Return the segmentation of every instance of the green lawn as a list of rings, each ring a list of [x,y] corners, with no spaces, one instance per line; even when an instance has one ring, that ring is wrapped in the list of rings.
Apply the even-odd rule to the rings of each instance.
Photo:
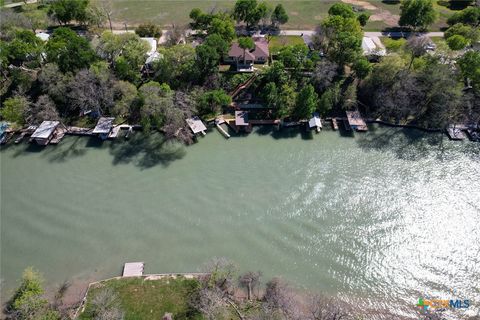
[[[304,44],[303,38],[299,36],[274,36],[270,38],[269,46],[269,50],[271,54],[277,54],[282,47],[291,45]]]
[[[231,9],[236,0],[223,0],[217,1],[207,0],[203,1],[193,0],[114,0],[114,12],[113,17],[119,27],[123,27],[123,22],[130,24],[136,24],[148,20],[152,21],[166,27],[176,24],[185,25],[190,22],[189,15],[191,9],[197,7],[205,11],[209,12],[213,10],[220,11]],[[341,0],[310,0],[308,1],[300,0],[267,1],[274,6],[279,3],[283,4],[289,16],[289,20],[287,24],[282,27],[285,29],[314,29],[318,24],[327,14],[329,6]],[[445,25],[446,20],[454,11],[448,8],[448,1],[434,0],[435,6],[439,15],[439,19],[430,29],[434,31],[446,26]],[[400,12],[400,3],[390,3],[378,0],[366,0],[380,9],[389,11],[397,16]],[[385,28],[386,24],[381,21],[369,21],[365,30],[377,30]]]
[[[117,279],[104,282],[99,286],[90,289],[87,300],[85,311],[80,315],[80,319],[92,319],[92,307],[91,302],[93,298],[103,290],[107,288],[112,288],[118,295],[121,309],[125,312],[125,320],[150,319],[161,319],[166,312],[172,313],[174,319],[203,319],[203,317],[190,308],[188,304],[188,299],[197,289],[199,285],[197,280],[189,279],[182,277],[168,278],[157,280],[145,280],[142,278]]]

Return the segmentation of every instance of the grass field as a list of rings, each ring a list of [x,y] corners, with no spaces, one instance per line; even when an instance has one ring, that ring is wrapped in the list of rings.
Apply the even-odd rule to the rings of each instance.
[[[100,287],[91,288],[87,298],[87,304],[84,312],[80,315],[80,319],[93,319],[91,302],[93,298],[103,290],[110,288],[118,294],[119,302],[121,308],[125,313],[125,320],[142,319],[161,319],[166,312],[172,313],[174,319],[203,319],[203,317],[191,309],[188,304],[189,297],[197,290],[198,286],[197,280],[186,279],[182,277],[156,280],[145,280],[137,278],[127,279],[111,280],[107,281]]]
[[[171,26],[173,23],[179,25],[185,25],[190,22],[189,15],[191,9],[197,7],[207,12],[214,11],[223,11],[231,9],[236,1],[232,0],[221,0],[217,1],[205,0],[114,0],[114,12],[113,17],[117,24],[122,27],[124,22],[134,25],[146,21],[152,21],[165,27]],[[326,16],[329,6],[341,0],[291,0],[275,1],[267,1],[274,6],[279,3],[283,4],[289,16],[289,21],[282,29],[314,29],[322,19]],[[443,0],[436,0],[435,4],[439,17],[436,23],[430,28],[432,31],[439,30],[444,27],[446,20],[454,11],[448,8],[448,2]],[[399,3],[393,4],[379,0],[364,0],[376,6],[380,10],[385,10],[397,16],[400,12],[400,7]],[[365,29],[368,30],[381,30],[387,26],[383,21],[369,21]]]
[[[270,38],[269,45],[269,50],[271,54],[277,54],[280,49],[285,46],[293,45],[297,45],[299,44],[304,45],[304,41],[302,37],[298,36],[274,36]]]

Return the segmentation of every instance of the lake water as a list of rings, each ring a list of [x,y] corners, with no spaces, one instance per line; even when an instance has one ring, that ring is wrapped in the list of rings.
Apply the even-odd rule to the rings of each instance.
[[[369,133],[351,136],[327,130],[312,137],[295,129],[278,133],[264,127],[246,136],[225,140],[217,131],[211,131],[195,145],[181,148],[162,142],[159,136],[144,140],[139,133],[128,141],[104,142],[89,138],[67,137],[57,146],[40,147],[25,144],[8,146],[1,153],[1,274],[4,298],[17,283],[23,269],[31,265],[42,271],[49,285],[57,284],[66,279],[98,279],[118,275],[126,261],[146,261],[146,273],[186,272],[195,271],[212,256],[224,256],[236,261],[242,270],[261,270],[266,278],[279,275],[299,286],[353,300],[360,300],[368,307],[413,316],[412,310],[419,297],[471,299],[475,304],[465,313],[472,316],[479,311],[480,292],[480,143],[452,142],[442,135],[392,128],[372,127]]]

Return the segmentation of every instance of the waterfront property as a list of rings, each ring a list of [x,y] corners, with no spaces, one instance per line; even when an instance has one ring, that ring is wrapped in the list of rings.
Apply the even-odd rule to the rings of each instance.
[[[40,125],[33,133],[30,138],[35,141],[37,144],[42,145],[46,145],[51,141],[55,134],[60,123],[59,121],[43,121]]]
[[[346,111],[347,120],[349,127],[357,131],[367,131],[368,129],[367,125],[365,121],[358,110],[356,111]]]
[[[111,117],[100,117],[95,127],[92,132],[93,134],[98,135],[103,140],[107,139],[112,131],[113,126],[113,122],[115,118]]]
[[[194,134],[196,134],[200,133],[203,135],[205,135],[207,129],[205,125],[198,116],[194,116],[194,117],[186,119],[186,121],[188,125]]]
[[[316,132],[320,132],[322,128],[322,126],[321,119],[318,113],[314,113],[312,118],[309,120],[308,125],[310,130],[315,130]]]
[[[269,46],[267,41],[265,37],[253,37],[255,47],[251,50],[245,50],[239,46],[238,42],[233,42],[228,53],[228,55],[225,59],[225,62],[235,65],[237,71],[253,71],[253,64],[263,64],[268,62],[269,54]]]

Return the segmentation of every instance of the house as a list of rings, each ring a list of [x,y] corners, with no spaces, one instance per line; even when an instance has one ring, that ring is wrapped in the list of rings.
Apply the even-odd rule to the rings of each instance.
[[[96,125],[92,132],[93,134],[97,134],[101,137],[100,138],[104,140],[108,138],[112,130],[113,126],[113,122],[115,118],[111,117],[100,117]]]
[[[194,117],[186,119],[186,121],[188,125],[194,134],[200,133],[203,135],[205,135],[205,131],[207,130],[206,126],[204,124],[198,116],[194,116]]]
[[[321,119],[318,113],[314,113],[312,118],[310,119],[308,123],[310,130],[315,130],[319,133],[322,128]]]
[[[155,61],[159,60],[162,56],[158,51],[157,53],[157,41],[155,38],[151,37],[144,37],[140,39],[148,43],[150,48],[150,50],[146,53],[147,57],[145,62],[145,66],[148,66]]]
[[[263,64],[267,62],[269,57],[269,52],[268,43],[265,37],[256,37],[252,39],[254,40],[255,48],[251,50],[246,49],[244,58],[244,50],[239,46],[238,42],[233,42],[226,58],[225,56],[224,62],[236,66],[237,71],[253,71],[253,64]]]
[[[51,140],[54,136],[60,123],[59,121],[43,121],[40,125],[33,133],[31,137],[32,139],[36,141],[37,144],[42,145],[47,145]]]
[[[386,50],[385,48],[378,37],[368,37],[364,36],[362,39],[362,46],[363,54],[366,56],[385,56],[386,54]]]

